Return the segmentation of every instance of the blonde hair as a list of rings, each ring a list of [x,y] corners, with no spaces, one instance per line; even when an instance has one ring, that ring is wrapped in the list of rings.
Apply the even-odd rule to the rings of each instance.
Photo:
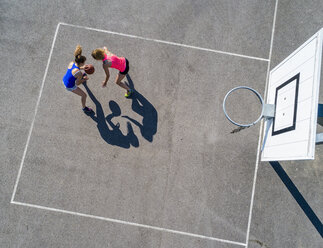
[[[74,50],[75,61],[77,64],[84,63],[86,61],[86,57],[84,56],[82,56],[82,49],[81,45],[78,44],[76,47],[75,52]]]
[[[98,48],[92,51],[92,57],[97,60],[103,60],[105,55],[105,53],[104,49],[100,48]]]
[[[78,44],[76,47],[75,51],[74,52],[74,56],[77,57],[77,56],[82,54],[82,47]]]

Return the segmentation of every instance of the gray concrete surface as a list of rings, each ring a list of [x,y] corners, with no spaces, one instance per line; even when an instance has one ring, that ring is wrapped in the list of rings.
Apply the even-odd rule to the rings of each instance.
[[[59,30],[17,191],[15,201],[161,227],[245,243],[258,141],[259,126],[234,134],[229,133],[234,127],[225,119],[221,106],[224,95],[229,89],[245,83],[261,92],[265,91],[267,62],[128,38],[109,34],[62,26]],[[213,241],[51,211],[10,204],[12,194],[44,74],[51,45],[57,24],[63,22],[213,49],[268,59],[275,1],[198,1],[144,1],[82,1],[70,3],[63,1],[0,1],[1,31],[0,47],[2,62],[0,66],[2,73],[0,99],[3,109],[1,113],[0,220],[0,243],[5,247],[242,247],[217,241]],[[251,226],[249,247],[307,247],[318,247],[321,238],[284,185],[269,165],[260,163]],[[275,65],[322,26],[322,5],[319,1],[307,6],[285,2],[278,5],[277,19],[271,67]],[[61,79],[77,42],[81,43],[88,58],[98,69],[87,84],[93,95],[86,100],[97,113],[97,120],[81,113],[79,99],[65,91]],[[113,84],[114,72],[107,89],[100,88],[103,73],[99,64],[90,58],[90,51],[93,47],[105,45],[115,53],[127,57],[131,64],[130,77],[138,92],[136,98],[140,101],[124,99],[122,90]],[[316,214],[322,219],[322,187],[319,183],[323,173],[319,166],[321,147],[317,147],[317,161],[282,164]],[[120,129],[107,130],[105,116],[115,125],[120,122]],[[306,15],[298,12],[299,6],[304,6]],[[303,15],[314,17],[302,21]],[[110,115],[118,111],[118,105],[122,114]],[[121,117],[125,114],[134,121]],[[277,206],[273,208],[268,199]]]
[[[300,206],[269,163],[260,163],[256,187],[254,211],[251,232],[249,247],[267,247],[322,247],[322,237]],[[323,18],[321,14],[323,10],[323,3],[319,1],[303,2],[305,1],[279,1],[276,23],[271,68],[275,67],[281,61],[321,28],[323,27]],[[322,223],[323,217],[323,200],[322,196],[323,190],[322,180],[323,176],[323,159],[322,155],[323,149],[322,145],[318,145],[315,150],[316,156],[314,161],[304,161],[282,162],[280,163],[283,169],[297,188],[300,193],[305,199],[308,205],[319,219]],[[322,69],[321,78],[321,87],[319,99],[323,103],[322,77],[323,73]],[[317,132],[323,132],[323,127],[317,125]],[[323,228],[321,225],[321,233]]]

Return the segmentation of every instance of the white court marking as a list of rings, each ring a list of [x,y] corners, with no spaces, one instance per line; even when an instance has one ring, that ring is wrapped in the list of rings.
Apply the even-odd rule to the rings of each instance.
[[[40,90],[40,92],[37,101],[35,110],[30,129],[29,131],[27,140],[26,145],[24,149],[23,155],[18,173],[15,185],[14,184],[14,189],[11,200],[11,204],[13,202],[16,192],[18,183],[20,178],[23,166],[27,151],[27,148],[29,144],[33,128],[37,113],[41,97],[43,91],[44,85],[48,70],[52,54],[54,46],[58,32],[60,24],[58,24],[56,28],[56,29],[50,52],[46,67]]]
[[[78,212],[69,211],[61,209],[56,208],[52,208],[38,205],[25,203],[14,201],[10,202],[13,204],[29,207],[45,210],[50,211],[56,212],[73,215],[83,217],[106,221],[114,223],[123,224],[132,226],[154,230],[171,233],[183,235],[197,238],[210,240],[215,241],[232,244],[246,247],[246,244],[238,242],[227,240],[212,237],[196,234],[185,232],[170,229],[154,226],[137,223],[120,220],[116,219],[103,217],[89,214],[86,214]]]
[[[256,163],[255,168],[253,184],[252,189],[251,203],[250,206],[249,217],[247,230],[246,241],[246,247],[248,247],[250,231],[252,216],[253,207],[254,201],[255,190],[256,186],[256,182],[259,164],[260,152],[262,137],[262,132],[264,132],[263,127],[264,129],[264,121],[261,121],[260,129],[259,134]],[[265,100],[268,90],[269,75],[271,62],[272,52],[273,43],[275,30],[277,12],[278,4],[278,0],[276,0],[274,13],[272,30],[270,47],[269,56],[269,61],[267,69],[266,83],[265,87],[264,98]]]
[[[270,60],[268,59],[258,57],[245,55],[241,54],[227,52],[218,50],[205,48],[189,45],[173,42],[149,38],[133,35],[127,34],[111,31],[88,27],[70,24],[64,23],[59,23],[59,24],[73,27],[78,28],[86,29],[88,30],[106,33],[113,34],[130,38],[132,38],[155,42],[170,45],[177,46],[194,49],[199,50],[216,53],[223,54],[231,56],[235,56],[244,58],[257,60],[264,61],[268,62]]]
[[[39,205],[20,202],[14,200],[21,175],[27,151],[34,125],[38,109],[46,78],[55,43],[59,29],[60,25],[68,26],[106,33],[132,38],[138,39],[171,45],[194,49],[233,56],[269,62],[270,64],[270,60],[262,58],[216,50],[187,45],[178,43],[148,38],[127,34],[93,28],[64,23],[61,22],[57,25],[50,52],[38,98],[31,125],[28,135],[25,147],[20,166],[14,187],[14,188],[10,203],[17,205],[45,210],[73,215],[102,220],[116,223],[134,226],[171,233],[184,235],[193,237],[215,241],[237,245],[246,247],[248,243],[243,243],[234,241],[211,237],[197,234],[179,231],[174,230],[155,226],[147,225],[115,219],[98,216],[55,208],[47,207]],[[254,178],[254,183],[252,193],[250,212],[248,221],[247,240],[248,241],[249,232],[251,216],[254,194],[254,190],[257,172],[258,164],[258,156],[260,144],[258,144],[258,149],[255,173]],[[272,42],[271,40],[270,56],[271,56]],[[277,1],[276,1],[275,16],[276,16]]]

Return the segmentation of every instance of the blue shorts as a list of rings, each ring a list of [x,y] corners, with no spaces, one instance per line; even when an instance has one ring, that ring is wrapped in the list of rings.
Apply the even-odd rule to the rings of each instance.
[[[69,91],[73,91],[76,90],[78,86],[76,84],[72,88],[69,88],[65,86],[65,83],[64,85],[66,89]],[[64,83],[64,82],[63,82]]]

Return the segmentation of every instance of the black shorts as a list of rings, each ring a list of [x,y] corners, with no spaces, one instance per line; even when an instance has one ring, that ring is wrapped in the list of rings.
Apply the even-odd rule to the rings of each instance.
[[[125,75],[127,74],[130,68],[129,66],[129,62],[125,57],[126,63],[126,67],[124,71],[123,72],[119,72],[120,74]]]

